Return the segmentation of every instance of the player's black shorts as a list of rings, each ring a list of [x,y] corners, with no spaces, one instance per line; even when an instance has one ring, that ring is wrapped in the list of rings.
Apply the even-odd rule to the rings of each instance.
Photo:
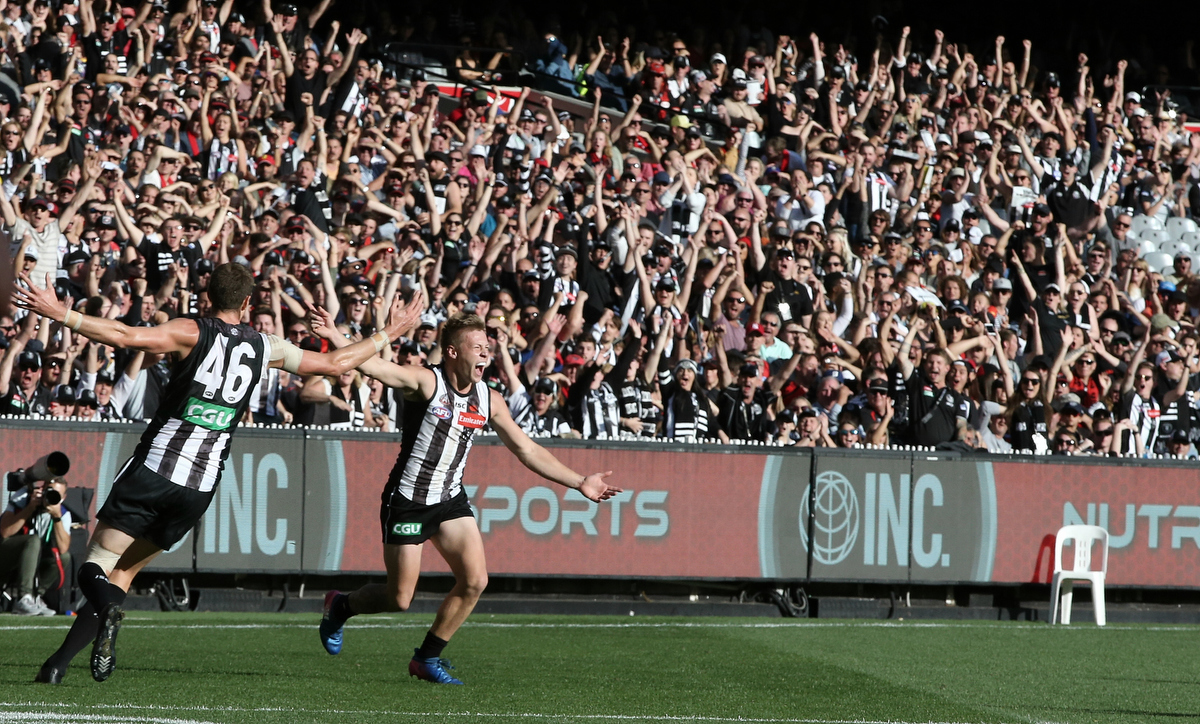
[[[101,521],[136,538],[149,540],[163,550],[167,550],[177,543],[196,525],[211,503],[216,491],[202,492],[177,485],[145,467],[140,460],[135,458],[129,462],[114,482],[109,494],[97,517]]]
[[[430,505],[423,505],[413,502],[397,491],[394,495],[385,495],[380,512],[384,544],[421,544],[436,534],[443,522],[460,518],[473,516],[465,490],[460,490],[459,494],[447,501]]]

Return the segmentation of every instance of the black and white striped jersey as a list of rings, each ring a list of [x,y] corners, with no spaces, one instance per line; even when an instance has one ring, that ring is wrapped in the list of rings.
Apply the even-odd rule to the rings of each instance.
[[[189,355],[173,365],[170,379],[153,420],[143,434],[135,454],[145,467],[178,485],[204,492],[212,491],[218,483],[228,453],[232,430],[242,418],[269,364],[271,344],[267,336],[255,331],[249,325],[232,325],[215,318],[198,318],[199,340]]]
[[[490,388],[482,381],[475,383],[467,394],[459,393],[450,386],[441,366],[431,368],[436,377],[436,388],[432,398],[422,401],[406,400],[404,405],[402,449],[392,470],[382,499],[387,504],[397,492],[417,504],[430,505],[449,500],[459,493],[467,456],[473,443],[473,436],[485,427],[490,419]]]

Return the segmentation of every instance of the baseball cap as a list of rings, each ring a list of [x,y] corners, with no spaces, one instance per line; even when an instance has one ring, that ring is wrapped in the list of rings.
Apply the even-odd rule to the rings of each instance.
[[[1013,288],[1010,280],[1004,277],[1000,277],[993,281],[992,287],[994,291],[1012,291]]]
[[[868,382],[867,388],[869,391],[884,392],[889,392],[889,386],[887,380],[883,378],[874,378]]]
[[[54,402],[64,405],[74,405],[76,402],[76,395],[74,389],[66,385],[60,386],[54,398]]]
[[[94,408],[98,407],[98,401],[94,392],[88,388],[79,392],[77,396],[77,404],[83,407],[89,407]]]
[[[761,324],[757,323],[751,323],[746,326],[745,333],[748,336],[752,334],[760,335],[764,335],[764,328]]]
[[[587,362],[583,356],[576,354],[570,354],[565,357],[564,362],[564,366],[582,366]]]
[[[754,363],[747,363],[742,365],[739,371],[739,376],[754,377],[759,377],[759,369]]]
[[[557,385],[555,381],[551,379],[542,377],[538,379],[533,385],[533,392],[551,395],[557,394]]]
[[[79,263],[86,263],[90,260],[91,256],[90,252],[83,249],[77,249],[66,255],[63,261],[64,267]]]
[[[683,128],[686,129],[692,127],[693,123],[689,117],[685,115],[679,114],[671,118],[670,123],[671,127]]]
[[[1179,328],[1179,323],[1162,313],[1156,313],[1151,318],[1151,328],[1156,331],[1168,328],[1177,329]]]
[[[40,369],[42,365],[40,356],[37,352],[29,350],[24,350],[18,358],[18,369]]]
[[[710,61],[712,63],[720,63],[724,64],[727,63],[726,57],[721,53],[715,53],[711,56]]]

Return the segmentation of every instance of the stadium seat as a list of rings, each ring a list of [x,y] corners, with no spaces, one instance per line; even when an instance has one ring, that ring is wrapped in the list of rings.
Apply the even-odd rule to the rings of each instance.
[[[1165,269],[1171,269],[1173,265],[1173,255],[1165,252],[1157,251],[1152,251],[1148,253],[1144,253],[1142,257],[1152,271],[1161,272]]]
[[[1139,257],[1143,257],[1148,254],[1157,253],[1158,246],[1154,241],[1146,240],[1141,240],[1136,242],[1136,247]]]
[[[1182,238],[1184,234],[1190,233],[1195,234],[1198,230],[1196,222],[1189,218],[1183,217],[1170,217],[1167,222],[1165,228],[1168,233],[1174,238]]]
[[[1108,532],[1102,527],[1086,525],[1069,525],[1060,528],[1056,535],[1055,548],[1054,571],[1052,582],[1052,610],[1050,623],[1054,625],[1059,615],[1059,608],[1061,600],[1061,623],[1069,625],[1073,593],[1073,582],[1084,581],[1091,583],[1095,619],[1098,626],[1104,626],[1106,622],[1104,598],[1104,587],[1108,558]],[[1074,561],[1071,569],[1064,570],[1062,566],[1062,555],[1065,544],[1069,539],[1074,542]],[[1103,549],[1100,570],[1092,571],[1092,547],[1098,540]]]
[[[1186,232],[1179,237],[1180,241],[1188,244],[1193,249],[1200,249],[1200,232]]]
[[[1171,236],[1164,230],[1158,230],[1148,229],[1142,231],[1137,237],[1144,241],[1149,241],[1159,246],[1173,240]]]
[[[1159,244],[1158,250],[1174,257],[1175,254],[1182,252],[1190,255],[1194,248],[1187,242],[1174,239]]]
[[[1158,231],[1163,229],[1163,225],[1157,218],[1144,215],[1138,215],[1133,218],[1131,224],[1130,233],[1140,238],[1146,238],[1145,231]]]

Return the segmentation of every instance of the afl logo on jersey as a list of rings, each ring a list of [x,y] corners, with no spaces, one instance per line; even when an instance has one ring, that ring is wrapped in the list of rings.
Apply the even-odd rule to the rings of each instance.
[[[432,407],[431,409],[432,414],[442,420],[449,420],[452,416],[452,411],[446,407],[441,406]]]

